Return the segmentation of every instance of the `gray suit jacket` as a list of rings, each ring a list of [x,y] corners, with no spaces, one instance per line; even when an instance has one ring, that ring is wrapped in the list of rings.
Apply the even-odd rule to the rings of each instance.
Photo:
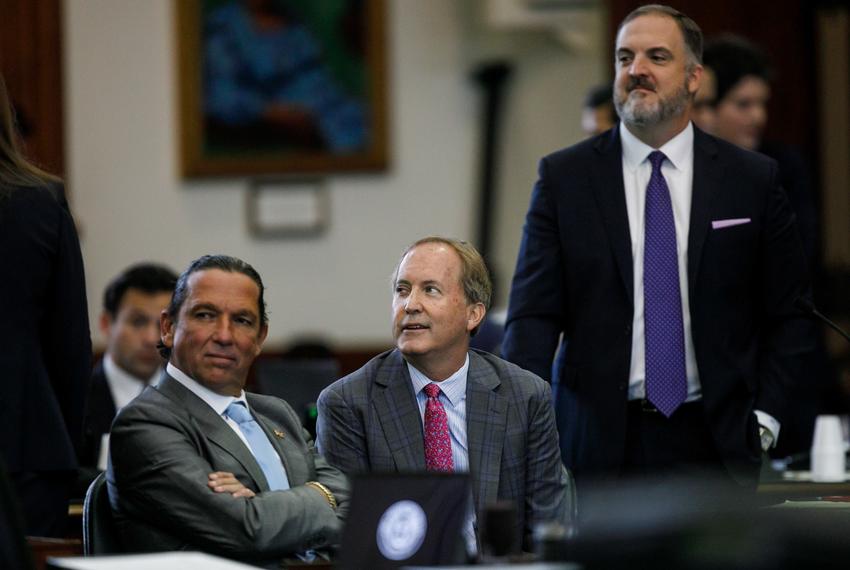
[[[486,352],[471,350],[467,386],[467,432],[474,503],[477,511],[496,500],[511,500],[517,505],[516,534],[528,549],[531,530],[536,522],[556,519],[566,521],[570,510],[569,477],[561,462],[549,386],[538,377]],[[374,358],[362,368],[325,389],[318,399],[317,446],[330,463],[349,475],[361,472],[412,472],[425,470],[423,425],[406,364],[398,350],[392,350]]]
[[[131,552],[194,549],[245,560],[270,560],[308,549],[321,549],[337,544],[349,496],[348,484],[344,476],[316,454],[313,444],[290,406],[278,398],[247,393],[248,401],[254,415],[281,456],[292,488],[285,491],[271,491],[260,467],[248,449],[232,429],[204,402],[166,373],[158,386],[149,388],[120,411],[113,425],[110,442],[110,463],[107,476],[109,494],[123,546]],[[253,499],[233,498],[229,493],[216,494],[207,487],[207,475],[215,471],[233,472],[241,482],[257,494]],[[340,505],[336,512],[316,490],[303,486],[306,481],[319,481],[333,492]]]

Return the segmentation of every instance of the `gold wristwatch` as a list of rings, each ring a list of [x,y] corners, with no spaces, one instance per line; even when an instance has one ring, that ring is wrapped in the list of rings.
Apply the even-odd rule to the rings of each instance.
[[[336,499],[331,491],[324,485],[316,481],[310,481],[305,484],[314,488],[321,492],[325,499],[333,510],[337,508],[337,503]]]

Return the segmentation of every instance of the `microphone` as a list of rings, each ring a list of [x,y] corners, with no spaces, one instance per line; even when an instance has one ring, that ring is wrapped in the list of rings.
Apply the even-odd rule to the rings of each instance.
[[[816,318],[826,324],[846,340],[850,343],[850,335],[842,329],[835,323],[818,311],[814,304],[810,299],[803,297],[797,297],[794,302],[794,307],[809,316]]]

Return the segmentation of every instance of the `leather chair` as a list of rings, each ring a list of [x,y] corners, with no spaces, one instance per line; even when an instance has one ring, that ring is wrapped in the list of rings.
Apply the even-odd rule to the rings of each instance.
[[[83,508],[83,548],[85,556],[92,556],[108,554],[115,554],[123,552],[117,534],[108,495],[105,473],[100,473],[89,486],[86,495]]]

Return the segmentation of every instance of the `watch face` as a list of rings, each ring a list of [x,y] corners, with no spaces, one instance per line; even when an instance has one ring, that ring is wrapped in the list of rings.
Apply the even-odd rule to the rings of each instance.
[[[428,525],[426,514],[419,504],[410,500],[401,500],[389,506],[379,520],[376,535],[378,548],[383,556],[391,560],[403,560],[411,557],[418,551],[422,544],[426,535]]]

